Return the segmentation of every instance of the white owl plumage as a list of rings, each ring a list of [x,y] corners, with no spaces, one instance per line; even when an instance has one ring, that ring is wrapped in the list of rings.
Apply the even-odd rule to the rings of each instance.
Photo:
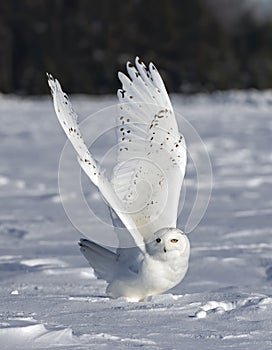
[[[162,293],[178,284],[183,278],[187,270],[190,251],[189,241],[186,235],[176,227],[180,193],[184,177],[187,159],[184,137],[179,134],[177,123],[170,100],[161,77],[153,63],[147,67],[137,56],[134,67],[129,61],[127,67],[128,76],[119,72],[118,76],[122,84],[122,89],[118,90],[119,105],[117,162],[113,170],[112,179],[107,178],[83,141],[77,121],[77,117],[67,96],[62,90],[58,81],[48,74],[48,81],[53,97],[55,112],[68,138],[77,152],[80,165],[90,179],[98,188],[112,210],[113,221],[118,217],[127,229],[126,233],[118,234],[119,247],[115,253],[95,242],[84,239],[80,240],[81,251],[93,268],[98,278],[102,278],[109,283],[107,293],[114,298],[122,296],[135,300],[142,300],[150,296]]]

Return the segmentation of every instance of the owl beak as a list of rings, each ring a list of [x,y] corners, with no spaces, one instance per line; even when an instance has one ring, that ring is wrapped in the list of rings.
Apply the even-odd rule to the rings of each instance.
[[[163,249],[166,254],[167,251],[165,247],[164,246],[164,249]]]

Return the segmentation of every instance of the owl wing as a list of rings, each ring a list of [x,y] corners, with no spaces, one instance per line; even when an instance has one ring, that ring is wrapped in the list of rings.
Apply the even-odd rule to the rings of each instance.
[[[90,179],[99,189],[102,195],[110,207],[114,208],[123,223],[129,231],[133,239],[137,246],[144,250],[143,239],[130,215],[127,215],[122,202],[116,194],[110,181],[103,175],[103,171],[101,170],[99,165],[89,151],[83,140],[77,120],[77,116],[66,93],[63,92],[60,83],[50,74],[48,74],[48,82],[53,98],[54,108],[59,121],[64,131],[78,155],[79,163],[86,174]]]
[[[150,63],[148,69],[137,56],[134,67],[129,61],[127,67],[128,76],[119,72],[119,78],[122,84],[122,89],[118,90],[119,105],[118,128],[119,135],[117,164],[114,169],[111,182],[115,192],[123,204],[127,216],[131,217],[132,221],[146,241],[159,229],[167,227],[176,227],[177,216],[180,193],[184,177],[187,159],[186,148],[183,136],[179,134],[177,123],[169,97],[161,77],[154,65]]]

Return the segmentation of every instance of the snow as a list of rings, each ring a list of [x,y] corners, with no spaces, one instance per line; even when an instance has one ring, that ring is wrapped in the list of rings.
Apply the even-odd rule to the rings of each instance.
[[[129,303],[123,299],[111,300],[105,294],[105,282],[97,280],[78,249],[77,242],[82,235],[75,229],[66,216],[58,197],[58,162],[64,144],[66,140],[54,114],[50,97],[22,99],[14,96],[0,96],[1,138],[0,158],[0,335],[1,349],[123,349],[143,347],[149,349],[256,349],[260,350],[272,348],[272,231],[271,227],[272,201],[271,189],[272,155],[271,143],[272,121],[271,115],[272,91],[252,91],[246,92],[233,91],[208,95],[202,94],[189,97],[177,95],[172,96],[173,104],[196,129],[209,152],[213,173],[213,190],[207,212],[197,228],[189,235],[192,251],[188,273],[182,283],[167,294],[154,297],[143,303]],[[72,102],[82,118],[115,102],[115,97],[96,98],[73,95]],[[192,164],[188,164],[186,196],[188,202],[196,184]],[[103,234],[110,228],[102,222],[93,220],[92,229]],[[93,201],[99,201],[95,191],[89,194]],[[100,141],[99,151],[103,153],[103,145]],[[109,120],[99,121],[108,126]],[[67,198],[73,197],[73,193],[67,193]]]

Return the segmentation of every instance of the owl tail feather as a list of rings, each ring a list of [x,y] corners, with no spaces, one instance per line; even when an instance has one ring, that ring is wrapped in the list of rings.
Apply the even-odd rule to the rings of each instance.
[[[81,252],[87,260],[93,269],[97,278],[103,279],[110,283],[113,279],[116,273],[118,263],[117,262],[117,254],[89,240],[85,239],[80,239],[79,244]]]

